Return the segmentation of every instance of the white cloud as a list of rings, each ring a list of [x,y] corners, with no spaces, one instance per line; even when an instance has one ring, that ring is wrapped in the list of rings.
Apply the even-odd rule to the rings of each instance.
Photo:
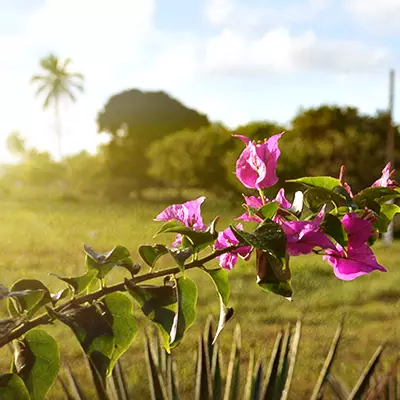
[[[199,49],[194,39],[173,42],[163,48],[155,58],[151,67],[140,74],[140,80],[139,85],[148,89],[162,89],[170,91],[181,85],[185,85],[194,80],[199,71]]]
[[[318,70],[336,73],[346,73],[372,71],[387,66],[389,57],[385,49],[373,48],[360,42],[343,40],[328,40],[318,39],[311,30],[298,35],[293,35],[284,27],[269,30],[259,37],[250,36],[230,29],[223,29],[220,35],[209,40],[206,47],[206,65],[209,71],[214,73],[244,75],[262,75],[273,73],[289,72],[307,70]]]
[[[275,27],[282,24],[289,24],[293,22],[302,22],[311,21],[315,18],[330,4],[331,0],[306,0],[306,1],[280,4],[277,0],[273,6],[271,2],[265,1],[260,6],[245,0],[208,0],[206,4],[205,12],[209,22],[217,26],[239,30],[254,30],[262,27],[263,29]]]
[[[370,29],[383,32],[395,32],[400,33],[400,0],[343,0],[346,8],[354,17],[364,24]]]

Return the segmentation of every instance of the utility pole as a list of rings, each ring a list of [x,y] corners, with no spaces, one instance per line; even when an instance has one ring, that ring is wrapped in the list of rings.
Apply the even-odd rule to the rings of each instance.
[[[389,123],[387,139],[387,162],[391,162],[391,169],[395,168],[394,167],[395,151],[395,127],[393,121],[394,97],[395,75],[395,71],[392,69],[389,76],[389,107],[388,111],[389,115]],[[392,243],[393,237],[393,222],[391,222],[386,233],[384,235],[384,243],[386,247],[390,247]],[[391,200],[390,203],[394,203],[394,200]]]

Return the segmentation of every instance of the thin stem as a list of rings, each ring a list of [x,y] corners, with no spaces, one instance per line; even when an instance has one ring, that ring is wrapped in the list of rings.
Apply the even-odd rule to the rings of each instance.
[[[264,192],[262,189],[258,189],[259,193],[261,197],[262,203],[264,205],[266,204]]]
[[[127,290],[124,282],[123,282],[110,286],[104,287],[97,291],[80,297],[69,300],[53,309],[56,312],[60,312],[64,309],[72,305],[79,305],[87,302],[91,303],[103,297],[108,294],[115,292],[123,292]],[[23,335],[30,330],[38,326],[50,324],[52,323],[52,319],[46,312],[40,316],[26,323],[12,332],[7,336],[0,338],[0,348]],[[128,281],[135,284],[165,276],[177,274],[181,271],[180,267],[173,267],[171,268],[134,277]],[[231,246],[222,250],[216,251],[201,259],[192,261],[185,266],[185,270],[201,267],[206,263],[221,255],[243,246],[243,244],[238,244],[240,245]]]

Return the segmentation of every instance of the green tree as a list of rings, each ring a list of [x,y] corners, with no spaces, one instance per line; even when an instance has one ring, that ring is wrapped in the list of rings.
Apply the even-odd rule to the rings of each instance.
[[[26,147],[25,140],[18,131],[14,131],[10,133],[6,139],[6,145],[9,151],[13,154],[18,156],[22,156],[26,151]]]
[[[389,125],[389,118],[387,113],[378,111],[375,115],[366,115],[359,112],[356,108],[322,105],[322,106],[299,111],[292,121],[291,128],[281,139],[281,158],[278,167],[278,172],[281,179],[295,178],[300,176],[323,175],[338,176],[341,164],[346,166],[346,181],[357,191],[369,185],[380,176],[382,169],[386,162],[386,138]],[[397,151],[396,157],[400,162],[400,153]],[[400,143],[398,134],[397,136],[397,149]]]
[[[98,131],[108,133],[111,139],[109,143],[101,148],[108,174],[108,190],[114,197],[126,197],[131,191],[135,191],[140,198],[142,189],[155,184],[148,173],[149,161],[146,155],[147,150],[151,143],[166,136],[186,129],[189,135],[194,135],[193,131],[209,125],[208,117],[188,108],[181,103],[164,92],[144,92],[134,89],[116,94],[109,99],[102,110],[98,115]]]
[[[54,109],[56,129],[55,129],[58,145],[58,155],[61,160],[62,157],[61,129],[60,110],[60,105],[62,98],[66,98],[74,102],[77,100],[73,90],[83,91],[83,82],[84,78],[81,73],[73,72],[69,71],[69,66],[72,60],[68,58],[62,61],[52,53],[40,60],[40,65],[43,71],[42,74],[34,75],[31,79],[31,83],[37,85],[36,96],[45,93],[43,108],[46,109],[53,105]]]
[[[75,196],[89,195],[90,196],[100,197],[103,193],[104,187],[104,167],[102,159],[100,155],[92,155],[86,151],[82,151],[79,153],[65,157],[64,161],[70,195]]]
[[[227,151],[232,148],[233,140],[229,131],[220,124],[215,124],[208,127],[202,128],[195,133],[185,130],[169,135],[160,140],[156,141],[149,147],[148,155],[151,165],[149,172],[152,177],[161,182],[166,186],[178,189],[195,188],[207,189],[216,193],[226,196],[230,194],[233,189],[226,176],[226,169],[224,165],[224,158]]]

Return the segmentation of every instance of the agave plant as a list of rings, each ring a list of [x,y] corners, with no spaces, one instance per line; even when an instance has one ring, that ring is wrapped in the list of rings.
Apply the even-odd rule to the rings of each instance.
[[[214,326],[211,316],[207,321],[204,331],[199,338],[194,368],[196,377],[193,392],[195,400],[285,400],[295,398],[290,391],[300,342],[302,324],[300,319],[294,327],[288,326],[277,334],[268,365],[263,355],[256,357],[255,351],[251,349],[248,364],[241,362],[241,332],[240,325],[236,324],[226,376],[222,374],[223,369],[221,353],[218,342],[213,344]],[[337,353],[339,343],[342,336],[343,320],[337,329],[310,398],[312,400],[322,400],[329,385],[331,392],[338,400],[371,400],[375,399],[388,400],[395,400],[399,398],[398,382],[400,355],[392,364],[388,371],[373,384],[372,379],[380,360],[384,348],[383,344],[379,346],[352,389],[348,388],[342,380],[331,372]],[[172,355],[167,353],[157,335],[146,335],[145,350],[149,381],[149,391],[152,400],[180,400],[180,395],[177,365]],[[118,361],[111,377],[107,379],[108,385],[107,389],[102,385],[101,380],[96,378],[96,372],[92,367],[93,380],[98,400],[131,400],[127,386],[127,379],[119,361]],[[85,394],[73,373],[66,366],[65,373],[68,383],[59,377],[61,385],[68,400],[86,400]]]

